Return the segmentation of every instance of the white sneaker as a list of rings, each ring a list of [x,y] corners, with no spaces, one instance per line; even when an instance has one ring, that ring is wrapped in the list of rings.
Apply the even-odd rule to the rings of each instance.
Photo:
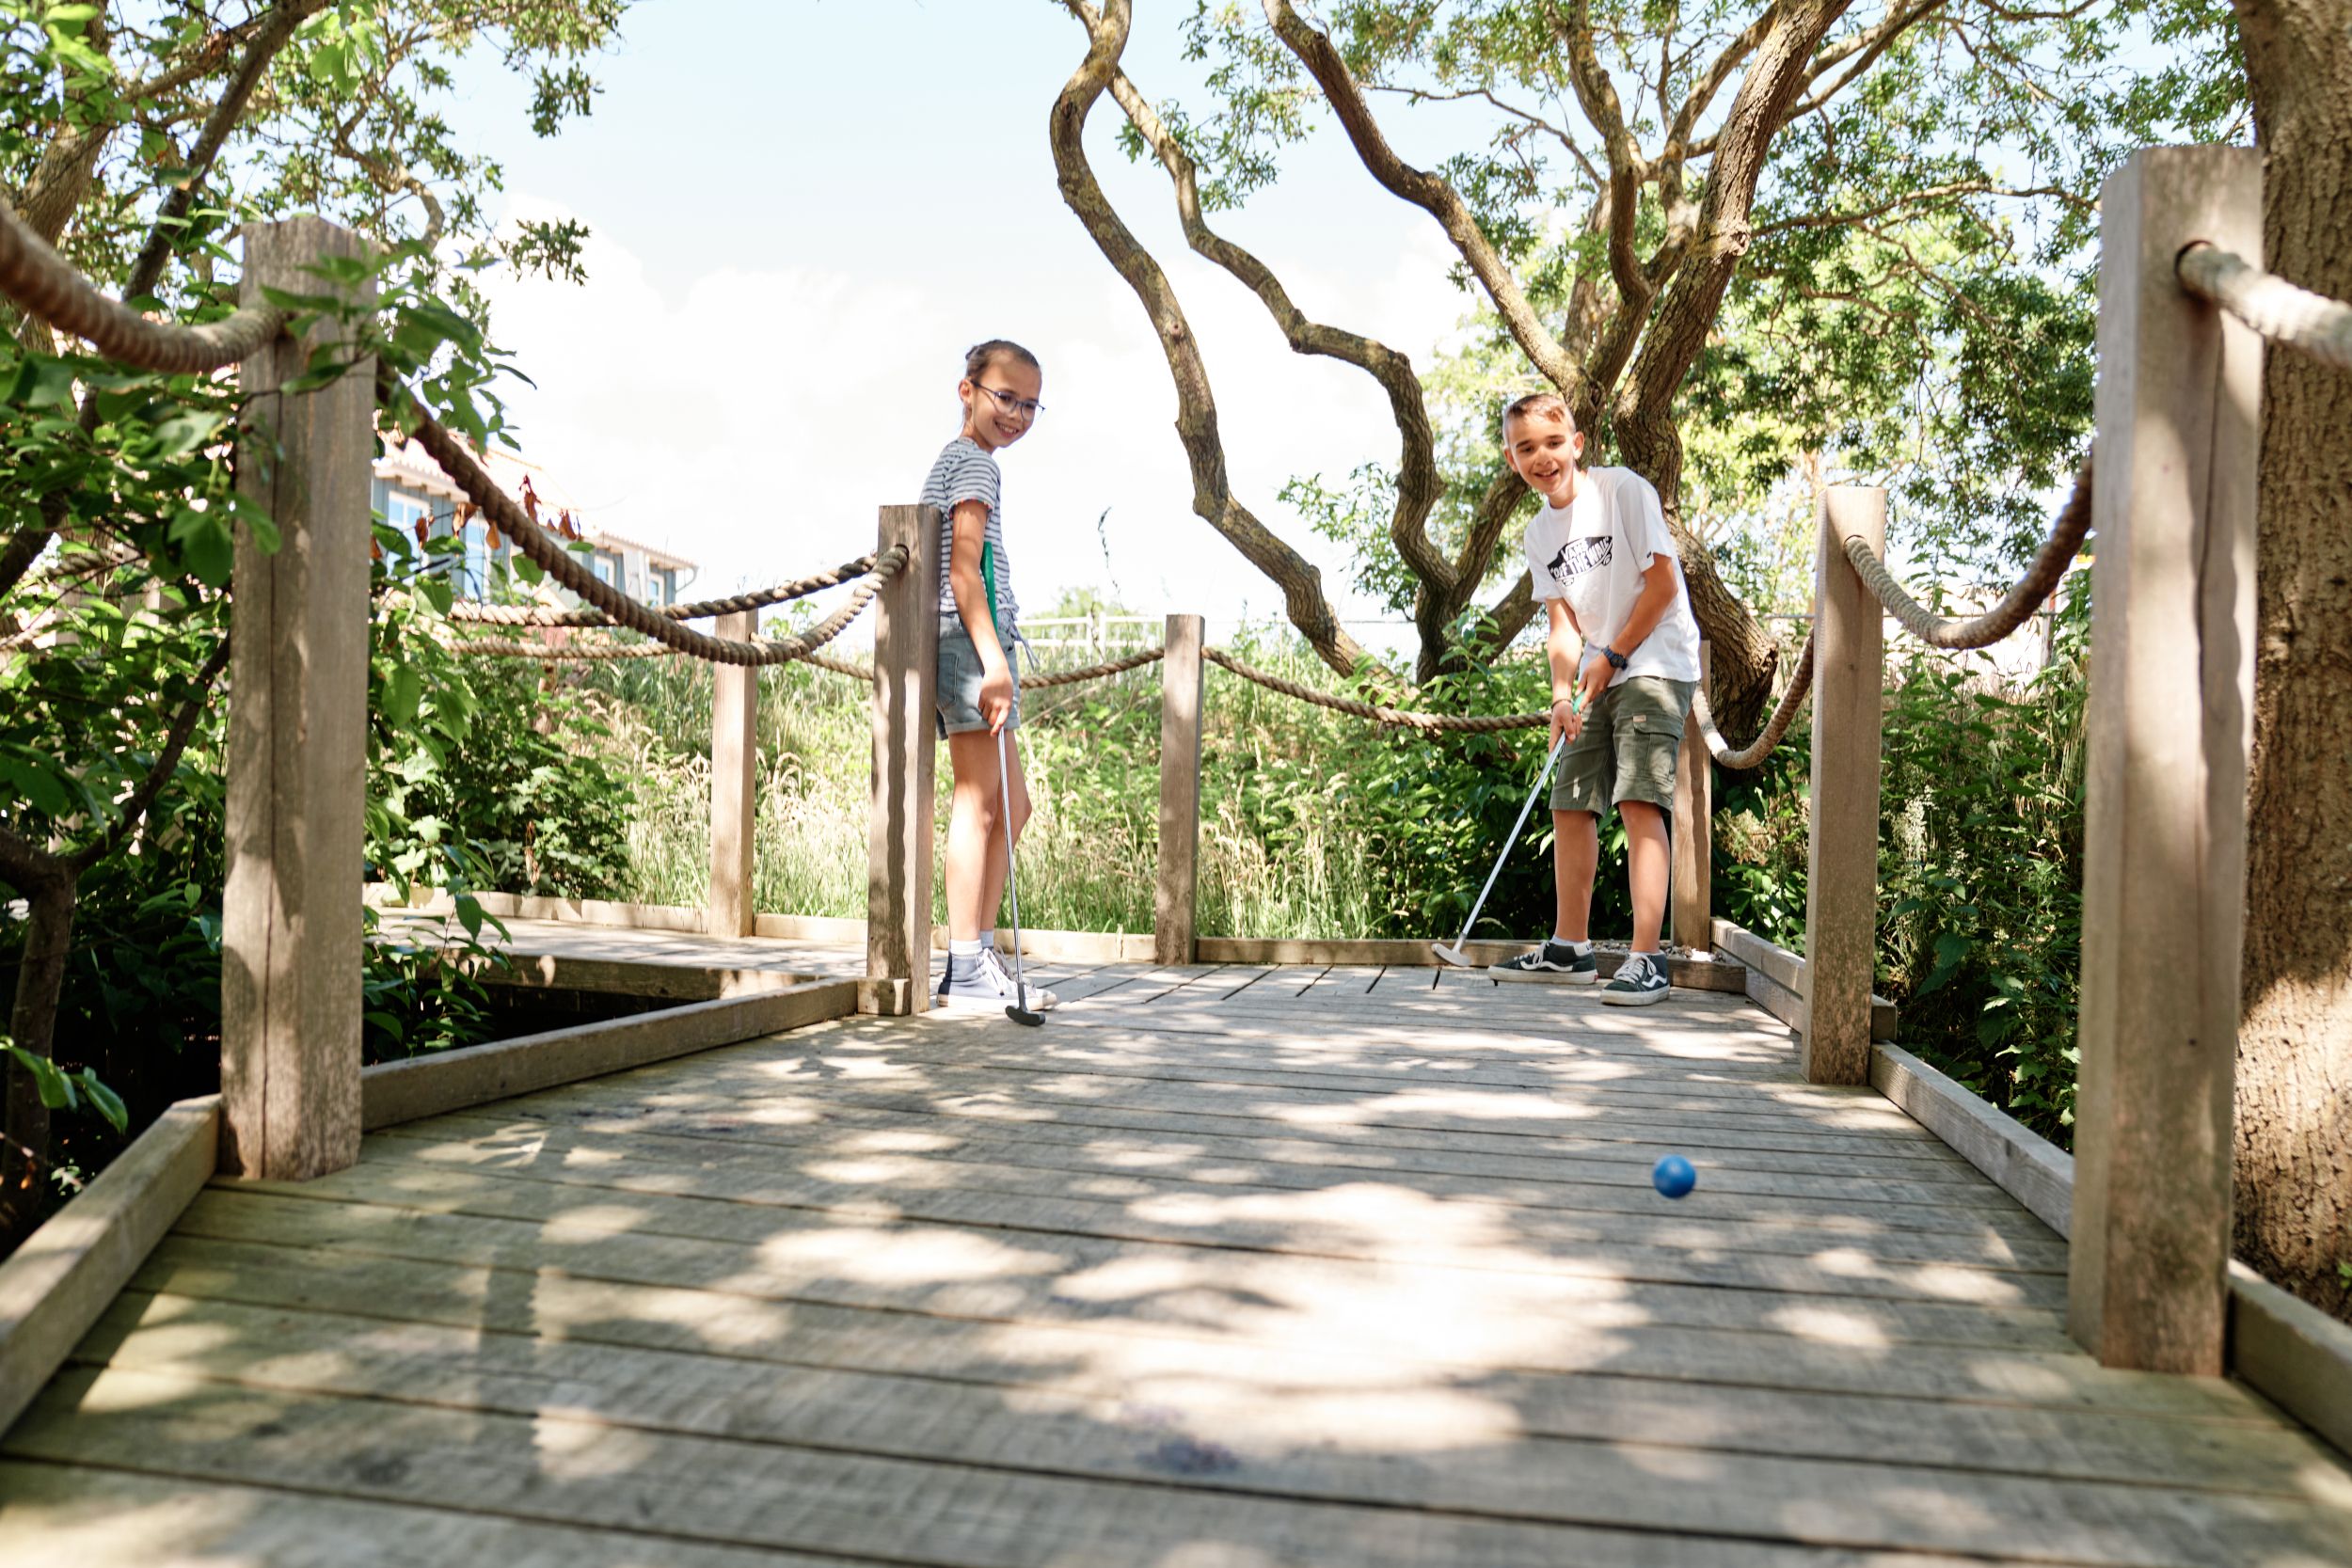
[[[976,956],[961,958],[951,955],[933,999],[942,1006],[969,1006],[999,1008],[1016,1004],[1021,989],[993,948],[984,948]],[[1042,1012],[1057,1007],[1059,998],[1041,985],[1030,983],[1025,988],[1028,1010]]]

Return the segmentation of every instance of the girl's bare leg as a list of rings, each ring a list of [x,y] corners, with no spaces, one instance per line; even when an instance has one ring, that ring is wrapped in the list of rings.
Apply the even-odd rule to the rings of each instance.
[[[993,929],[1009,870],[1001,812],[996,736],[982,730],[948,736],[951,766],[955,781],[944,877],[950,939],[970,942]],[[1031,812],[1016,733],[1008,735],[1005,741],[1014,836],[1018,839]]]

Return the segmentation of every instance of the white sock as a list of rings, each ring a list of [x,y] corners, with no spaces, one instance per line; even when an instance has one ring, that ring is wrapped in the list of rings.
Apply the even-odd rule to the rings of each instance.
[[[949,953],[952,958],[976,958],[982,949],[983,942],[977,939],[950,939]]]
[[[978,940],[978,946],[993,951],[996,949],[995,931],[992,929],[982,933]]]
[[[1589,940],[1580,941],[1569,941],[1556,938],[1549,939],[1552,944],[1567,947],[1578,956],[1583,956],[1591,951],[1592,943]]]

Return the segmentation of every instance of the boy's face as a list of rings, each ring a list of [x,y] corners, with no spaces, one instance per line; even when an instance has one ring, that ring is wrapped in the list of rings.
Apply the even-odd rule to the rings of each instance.
[[[1505,426],[1506,458],[1514,471],[1551,506],[1566,506],[1573,493],[1575,469],[1581,453],[1584,436],[1566,420],[1544,411],[1528,411],[1511,416]]]
[[[977,377],[961,380],[958,392],[967,410],[967,424],[972,436],[984,449],[993,451],[1011,444],[1028,432],[1036,417],[1036,404],[1041,390],[1041,373],[1034,367],[1018,360],[1000,357],[991,362]]]

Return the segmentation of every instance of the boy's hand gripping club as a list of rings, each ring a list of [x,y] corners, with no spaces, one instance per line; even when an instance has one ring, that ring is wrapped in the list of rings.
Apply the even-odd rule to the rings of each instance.
[[[1479,967],[1462,951],[1487,897],[1557,760],[1567,737],[1560,736],[1554,737],[1543,767],[1467,919],[1456,944],[1452,947],[1433,942],[1433,953],[1449,966],[1468,968]],[[1581,714],[1581,692],[1570,697],[1572,712]]]

